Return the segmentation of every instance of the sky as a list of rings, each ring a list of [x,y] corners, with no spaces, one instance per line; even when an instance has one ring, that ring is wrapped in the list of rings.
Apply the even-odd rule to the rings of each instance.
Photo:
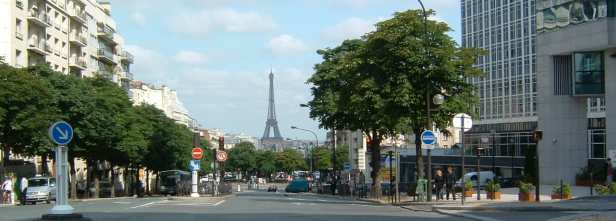
[[[293,139],[314,139],[310,133],[289,129],[293,126],[316,131],[320,140],[325,140],[325,130],[319,128],[319,123],[309,118],[309,109],[299,106],[311,100],[310,86],[304,82],[313,74],[313,66],[322,60],[315,51],[329,47],[334,47],[346,39],[358,38],[374,29],[374,24],[392,17],[395,12],[419,8],[419,4],[413,0],[192,0],[112,0],[112,15],[118,27],[118,32],[125,38],[125,49],[135,55],[135,62],[131,68],[136,80],[158,85],[166,85],[176,90],[180,99],[193,117],[198,121],[202,128],[219,128],[228,133],[244,133],[260,138],[264,131],[267,111],[268,75],[271,69],[275,75],[276,114],[282,136]],[[447,22],[453,30],[450,34],[459,43],[460,27],[460,3],[456,0],[424,0],[426,8],[433,9],[438,13],[433,19]]]

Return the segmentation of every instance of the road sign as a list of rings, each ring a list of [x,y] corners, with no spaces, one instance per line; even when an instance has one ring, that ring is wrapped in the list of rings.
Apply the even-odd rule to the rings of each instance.
[[[437,137],[435,133],[433,131],[429,130],[424,130],[426,131],[422,132],[421,137],[422,144],[425,145],[424,149],[433,149],[433,148],[437,141]]]
[[[55,143],[59,145],[67,145],[72,140],[73,136],[73,128],[66,122],[62,121],[58,121],[53,124],[49,129],[49,136],[51,140]]]
[[[226,161],[227,159],[227,155],[225,151],[217,151],[216,156],[217,161],[222,162]]]
[[[463,113],[459,113],[454,116],[453,122],[453,126],[458,129],[462,129],[463,126],[464,132],[466,132],[470,130],[472,128],[473,124],[471,116],[470,116],[467,114]]]
[[[192,155],[193,159],[198,160],[202,158],[203,156],[203,150],[201,148],[195,147],[194,149],[193,147],[191,154],[192,152]]]
[[[346,171],[350,171],[352,170],[352,166],[351,163],[347,162],[345,162],[344,165],[344,170]]]
[[[200,160],[190,160],[189,163],[189,167],[191,171],[198,171],[200,168]]]

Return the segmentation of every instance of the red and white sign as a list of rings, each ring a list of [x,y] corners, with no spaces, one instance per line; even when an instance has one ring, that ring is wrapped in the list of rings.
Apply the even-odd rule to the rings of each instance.
[[[217,151],[216,156],[217,161],[222,162],[226,161],[227,159],[227,155],[225,151]]]
[[[197,148],[193,148],[191,154],[192,152],[192,155],[193,159],[198,160],[202,158],[203,156],[203,150],[201,148],[195,147]]]

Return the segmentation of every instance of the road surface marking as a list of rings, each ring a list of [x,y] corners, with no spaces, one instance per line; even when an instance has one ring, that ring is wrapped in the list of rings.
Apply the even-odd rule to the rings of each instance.
[[[226,201],[227,200],[222,200],[214,204],[214,206],[218,206]]]
[[[134,209],[142,207],[146,207],[154,204],[169,201],[167,200],[160,200],[162,201],[157,201],[151,202],[144,204],[132,207],[130,208],[133,209]]]

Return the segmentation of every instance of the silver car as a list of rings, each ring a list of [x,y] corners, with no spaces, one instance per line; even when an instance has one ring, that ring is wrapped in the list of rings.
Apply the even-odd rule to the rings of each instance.
[[[35,204],[38,202],[43,202],[50,203],[51,201],[56,199],[56,182],[55,178],[51,177],[37,177],[28,179],[28,186],[26,194],[26,203],[30,203]]]

